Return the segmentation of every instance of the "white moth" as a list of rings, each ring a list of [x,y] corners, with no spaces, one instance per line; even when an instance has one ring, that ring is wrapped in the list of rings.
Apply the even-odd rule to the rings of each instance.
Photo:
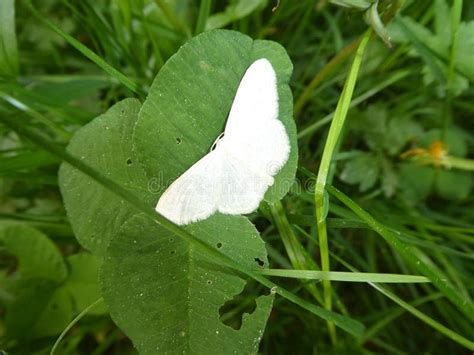
[[[279,109],[276,74],[268,59],[259,59],[252,63],[244,75],[237,90],[224,131],[215,141],[210,152],[199,160],[170,185],[160,198],[155,210],[178,225],[184,225],[205,219],[217,212],[230,215],[247,214],[257,209],[267,190],[274,182],[274,177],[288,160],[290,149],[289,139],[284,126],[278,118]]]

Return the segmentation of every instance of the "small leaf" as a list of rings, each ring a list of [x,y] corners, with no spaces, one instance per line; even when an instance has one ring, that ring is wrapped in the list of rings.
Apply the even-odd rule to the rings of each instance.
[[[386,134],[381,136],[384,140],[384,146],[386,150],[389,154],[394,155],[399,154],[408,142],[413,141],[422,135],[423,131],[421,126],[416,122],[409,116],[406,115],[402,116],[395,116],[389,121]]]
[[[409,203],[414,204],[428,196],[432,189],[435,178],[435,171],[432,167],[411,163],[401,163],[399,168],[400,174],[400,186],[404,196]]]
[[[341,180],[350,184],[359,184],[360,191],[366,191],[374,186],[379,176],[380,170],[380,163],[378,158],[373,153],[362,153],[349,161],[349,162],[345,164],[344,168],[340,175]]]
[[[439,170],[436,179],[436,189],[440,196],[448,200],[459,200],[466,199],[469,195],[472,188],[472,177],[471,173],[462,171],[446,170]]]
[[[392,162],[384,158],[382,161],[382,189],[386,197],[390,197],[394,195],[396,190],[398,186],[398,176],[393,166]]]
[[[376,151],[380,150],[384,147],[385,139],[384,135],[385,135],[388,117],[387,110],[386,106],[382,105],[370,105],[364,113],[360,120],[360,124],[358,124],[357,130],[363,133],[365,142],[371,149]]]

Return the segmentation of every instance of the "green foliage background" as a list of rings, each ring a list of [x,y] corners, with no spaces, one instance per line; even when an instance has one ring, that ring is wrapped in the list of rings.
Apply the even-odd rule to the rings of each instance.
[[[178,351],[174,344],[159,344],[182,318],[190,317],[189,331],[181,340],[189,353],[255,351],[272,354],[341,353],[468,353],[474,349],[472,306],[474,219],[473,178],[474,130],[474,5],[468,1],[379,1],[377,9],[386,27],[375,26],[371,1],[171,0],[43,1],[1,0],[0,5],[0,349],[13,354],[48,354],[63,329],[72,325],[57,349],[58,354],[133,354],[139,351]],[[253,39],[277,41],[287,52],[294,66],[291,82],[299,151],[297,181],[280,203],[274,195],[248,218],[217,216],[189,231],[212,244],[245,267],[261,266],[276,269],[322,270],[319,227],[315,217],[314,180],[321,162],[330,123],[341,118],[335,110],[339,100],[350,100],[350,108],[337,140],[327,181],[329,194],[326,198],[330,270],[354,273],[330,284],[333,311],[343,315],[341,323],[357,320],[367,327],[361,336],[355,337],[325,322],[326,315],[304,303],[327,307],[321,279],[272,278],[300,299],[276,296],[265,328],[272,297],[267,287],[238,273],[203,269],[203,280],[231,292],[221,299],[201,285],[187,287],[197,293],[195,309],[205,307],[212,320],[172,306],[161,323],[149,315],[163,313],[168,298],[180,298],[179,293],[159,294],[160,285],[173,281],[183,263],[193,258],[205,264],[213,259],[161,227],[73,167],[64,164],[57,178],[60,161],[21,133],[29,130],[64,148],[151,205],[156,202],[147,189],[150,177],[161,164],[166,174],[174,175],[188,164],[173,159],[139,165],[155,147],[151,144],[134,151],[133,130],[136,120],[154,116],[159,108],[168,116],[177,109],[169,99],[139,112],[147,97],[174,90],[171,81],[151,85],[163,65],[185,43],[204,31],[221,28],[238,31]],[[376,33],[371,36],[364,54],[352,97],[340,96],[361,37],[372,24]],[[357,272],[426,275],[431,283],[393,283],[388,276],[381,276],[385,283],[366,283]],[[207,55],[225,63],[229,56],[218,41],[201,47]],[[217,132],[221,123],[215,112],[225,110],[226,102],[202,105]],[[267,55],[284,58],[281,46],[261,41]],[[157,132],[157,139],[176,146],[176,131]],[[152,140],[155,128],[144,127],[142,143]],[[430,148],[437,141],[443,142],[444,154],[437,156]],[[164,254],[177,253],[176,264],[162,263]],[[283,60],[277,74],[288,77],[290,65]],[[395,48],[390,50],[379,37],[387,35]],[[183,145],[188,159],[199,152]],[[235,66],[225,74],[239,78]],[[218,236],[234,235],[223,243]],[[228,101],[233,96],[219,92]],[[12,121],[22,129],[12,130]],[[203,147],[210,137],[202,136]],[[256,240],[244,242],[251,234]]]

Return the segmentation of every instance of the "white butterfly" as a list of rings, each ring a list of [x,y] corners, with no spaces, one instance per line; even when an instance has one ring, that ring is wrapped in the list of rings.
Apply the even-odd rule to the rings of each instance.
[[[288,160],[290,149],[289,139],[284,126],[278,118],[279,109],[276,74],[268,59],[259,59],[252,63],[244,75],[237,90],[224,131],[215,141],[209,153],[199,160],[170,185],[160,198],[155,210],[178,225],[183,225],[205,219],[217,211],[224,214],[235,215],[249,213],[257,209],[267,190],[274,182],[274,177]]]

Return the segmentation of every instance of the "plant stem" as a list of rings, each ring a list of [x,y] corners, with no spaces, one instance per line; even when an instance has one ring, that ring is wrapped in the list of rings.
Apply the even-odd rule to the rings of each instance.
[[[92,309],[104,301],[102,297],[95,301],[87,307],[71,321],[65,329],[64,329],[55,342],[50,352],[50,355],[54,355],[60,343],[70,329]]]
[[[369,28],[364,35],[361,40],[348,76],[338,103],[325,145],[317,177],[314,197],[315,203],[315,214],[320,244],[321,270],[326,272],[330,271],[329,256],[327,236],[326,220],[327,204],[325,200],[325,188],[334,151],[342,130],[349,107],[356,82],[364,51],[372,32]],[[324,280],[323,283],[325,306],[326,310],[331,310],[332,306],[331,287],[330,280]],[[328,322],[328,329],[333,343],[336,343],[336,335],[334,325]]]
[[[195,35],[196,35],[204,31],[208,17],[210,13],[211,4],[211,0],[201,0],[197,22],[196,21]]]
[[[458,47],[459,41],[459,28],[461,20],[463,1],[461,0],[454,0],[452,11],[451,36],[451,49],[450,53],[447,80],[447,87],[450,91],[454,79],[455,71],[455,67],[457,56]]]

